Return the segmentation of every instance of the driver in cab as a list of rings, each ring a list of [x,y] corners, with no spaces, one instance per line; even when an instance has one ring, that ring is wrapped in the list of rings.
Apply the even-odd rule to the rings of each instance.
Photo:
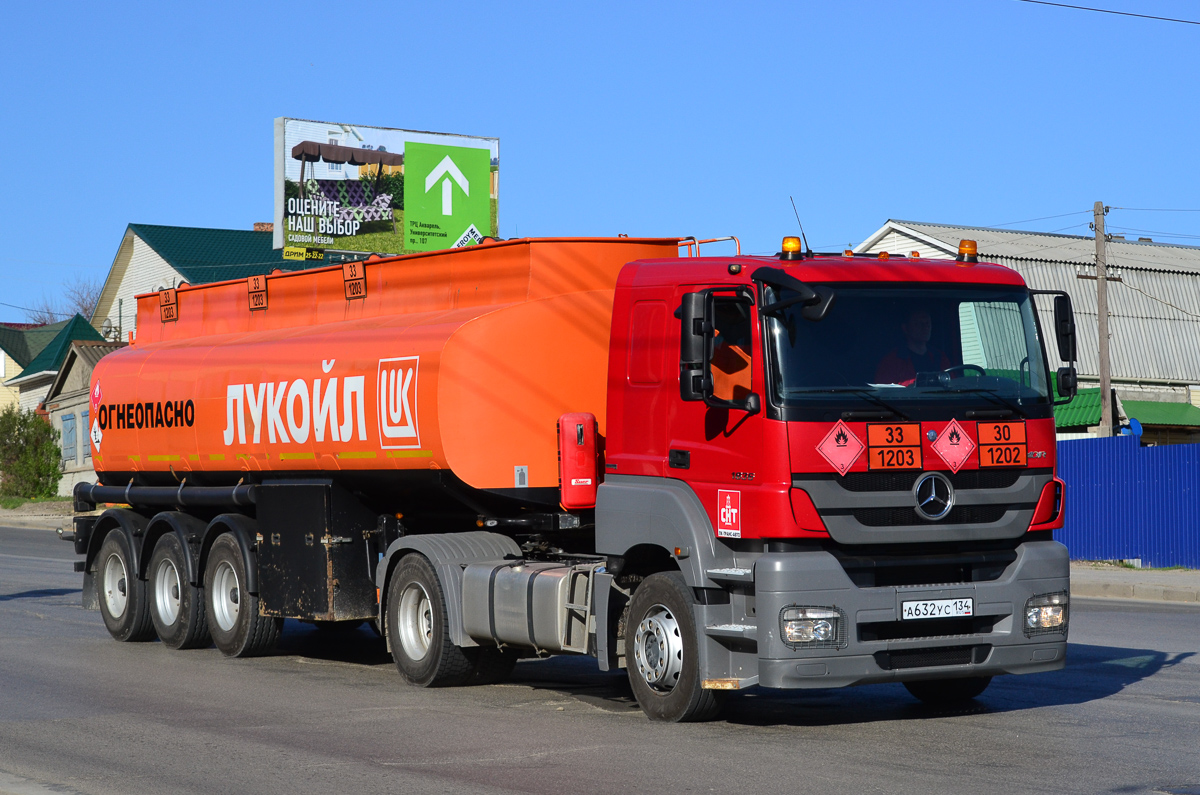
[[[877,368],[875,382],[881,384],[901,384],[907,386],[913,384],[919,372],[940,372],[952,367],[952,363],[942,350],[931,345],[932,319],[928,310],[917,308],[909,312],[905,321],[900,326],[904,341],[881,360]]]

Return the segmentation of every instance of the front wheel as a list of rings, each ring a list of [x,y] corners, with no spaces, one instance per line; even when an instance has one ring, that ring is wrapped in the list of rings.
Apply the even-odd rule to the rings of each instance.
[[[693,722],[711,720],[718,715],[724,700],[725,692],[703,689],[698,656],[699,647],[693,612],[694,598],[679,572],[665,572],[648,576],[634,592],[630,601],[626,641],[629,680],[638,704],[650,719],[668,722]]]
[[[388,590],[386,630],[392,655],[399,672],[408,683],[424,687],[463,685],[475,667],[462,648],[453,644],[450,637],[445,600],[435,571],[427,559],[419,554],[413,553],[405,556],[399,563],[391,579]]]
[[[992,678],[991,676],[968,678],[904,681],[905,688],[915,697],[926,703],[937,705],[947,705],[971,700],[982,694],[989,684]]]
[[[105,625],[113,639],[124,642],[135,642],[152,640],[155,636],[155,629],[151,619],[146,582],[138,578],[134,572],[132,551],[126,537],[120,530],[114,529],[104,539],[97,558],[96,571],[99,578],[100,608]]]
[[[206,596],[207,620],[214,643],[225,656],[234,657],[262,656],[273,650],[281,634],[283,619],[259,615],[259,597],[246,591],[247,575],[240,544],[231,532],[222,533],[214,542],[206,563],[204,592]]]

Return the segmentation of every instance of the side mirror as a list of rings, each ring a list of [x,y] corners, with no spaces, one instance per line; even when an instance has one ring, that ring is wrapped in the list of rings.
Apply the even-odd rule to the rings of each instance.
[[[761,399],[757,393],[752,392],[745,398],[743,406],[745,411],[750,415],[758,414],[761,410]]]
[[[1053,307],[1055,330],[1060,360],[1066,362],[1073,363],[1076,359],[1076,335],[1073,311],[1069,297],[1065,295],[1055,295]],[[1063,373],[1060,368],[1059,373]]]
[[[708,297],[703,291],[684,294],[678,314],[681,321],[680,377],[680,398],[685,401],[702,401],[705,396],[705,380],[708,344],[713,335],[713,325],[708,314]]]
[[[1065,402],[1072,399],[1076,396],[1078,387],[1077,370],[1072,366],[1062,367],[1057,369],[1057,390],[1060,396]]]

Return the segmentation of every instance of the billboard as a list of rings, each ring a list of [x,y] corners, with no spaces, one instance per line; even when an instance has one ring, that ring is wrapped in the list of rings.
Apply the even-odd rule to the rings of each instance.
[[[274,248],[283,250],[285,259],[321,260],[326,250],[401,254],[472,245],[487,236],[497,237],[499,139],[286,118],[275,118],[275,185]]]

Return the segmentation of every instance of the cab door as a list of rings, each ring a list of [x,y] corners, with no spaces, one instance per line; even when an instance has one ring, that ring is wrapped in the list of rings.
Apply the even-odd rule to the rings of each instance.
[[[705,347],[705,377],[711,379],[708,389],[710,399],[683,399],[682,392],[672,399],[668,416],[669,442],[667,476],[688,482],[706,509],[717,536],[730,539],[758,537],[765,518],[761,465],[763,460],[764,414],[712,403],[720,402],[745,403],[751,394],[757,394],[760,406],[764,387],[763,360],[759,325],[752,295],[741,286],[705,290],[710,296],[711,342]],[[681,289],[675,300],[682,302],[689,290]],[[682,379],[690,378],[685,365],[681,370]]]

